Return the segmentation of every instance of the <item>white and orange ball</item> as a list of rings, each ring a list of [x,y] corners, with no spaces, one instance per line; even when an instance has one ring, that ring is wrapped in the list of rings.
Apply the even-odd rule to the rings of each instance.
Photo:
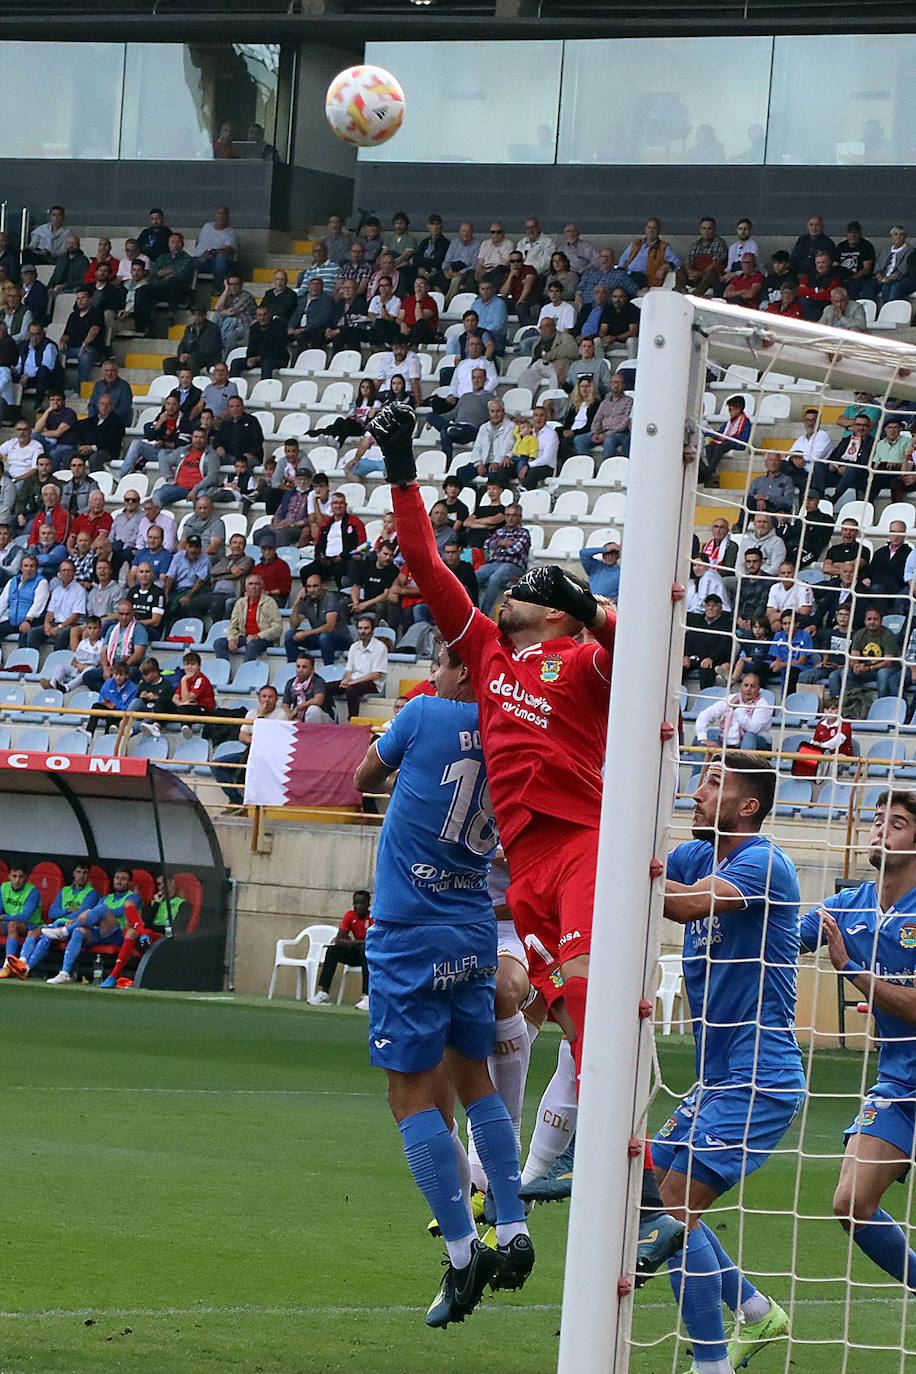
[[[376,146],[388,141],[400,128],[405,112],[405,98],[403,90],[396,78],[382,68],[368,65],[351,66],[337,75],[328,89],[325,106],[328,123],[337,136],[348,143],[362,147]]]

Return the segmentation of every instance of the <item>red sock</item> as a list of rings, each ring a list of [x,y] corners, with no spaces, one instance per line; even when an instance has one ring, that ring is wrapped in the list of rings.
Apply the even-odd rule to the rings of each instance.
[[[571,1044],[576,1070],[577,1092],[581,1070],[581,1063],[587,987],[587,979],[579,976],[565,980],[563,987],[564,998],[567,1009],[576,1029],[576,1038]],[[648,1140],[645,1144],[644,1169],[655,1169]]]
[[[580,1080],[587,987],[587,978],[575,976],[565,980],[563,986],[563,994],[567,1009],[576,1031],[576,1038],[570,1043],[576,1069],[577,1093]]]
[[[136,952],[136,942],[132,941],[124,941],[114,965],[110,976],[117,978],[121,973],[123,969]]]

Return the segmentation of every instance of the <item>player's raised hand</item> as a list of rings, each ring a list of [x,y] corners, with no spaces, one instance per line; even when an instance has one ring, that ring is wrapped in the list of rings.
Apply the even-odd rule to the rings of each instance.
[[[584,624],[589,624],[595,619],[598,609],[598,602],[586,583],[566,572],[557,565],[548,565],[527,572],[511,589],[511,595],[514,600],[548,607],[564,612]]]
[[[841,971],[849,961],[849,955],[841,932],[835,917],[822,906],[819,910],[828,951],[831,962],[836,970]]]
[[[384,456],[386,476],[389,482],[405,487],[416,479],[416,466],[413,454],[412,438],[417,416],[411,407],[403,403],[392,402],[384,405],[381,409],[367,424],[367,432],[378,446]]]

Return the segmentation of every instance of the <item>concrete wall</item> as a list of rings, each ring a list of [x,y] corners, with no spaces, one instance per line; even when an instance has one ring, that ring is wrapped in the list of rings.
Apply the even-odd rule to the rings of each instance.
[[[338,212],[348,219],[353,201],[353,184],[356,168],[356,150],[338,138],[328,126],[324,111],[325,95],[333,77],[346,66],[362,58],[362,48],[341,48],[303,42],[298,49],[292,121],[291,164],[287,171],[287,221],[292,231],[304,233],[308,225],[326,222],[329,214]]]
[[[387,226],[395,209],[406,209],[414,229],[423,232],[427,215],[435,209],[452,226],[467,217],[485,230],[493,217],[520,231],[526,215],[536,213],[552,234],[572,219],[585,231],[627,235],[640,232],[649,214],[660,216],[665,234],[696,237],[698,219],[713,213],[728,234],[739,216],[749,215],[761,233],[797,236],[813,211],[822,214],[833,237],[842,238],[849,218],[860,218],[867,233],[885,235],[906,209],[901,169],[892,167],[632,166],[479,165],[378,163],[357,162],[355,202],[380,215]]]
[[[362,886],[372,889],[378,829],[369,826],[291,825],[281,822],[269,823],[266,852],[252,853],[250,826],[216,821],[215,825],[227,866],[238,885],[238,909],[235,986],[239,992],[266,994],[272,971],[276,939],[293,939],[304,927],[317,921],[337,924],[351,904],[353,890]],[[279,995],[295,995],[295,973],[284,969],[277,990]],[[348,983],[349,1000],[358,998],[355,978]]]

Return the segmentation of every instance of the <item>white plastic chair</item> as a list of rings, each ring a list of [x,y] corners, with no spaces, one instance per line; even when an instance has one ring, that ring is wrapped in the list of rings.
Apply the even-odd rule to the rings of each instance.
[[[540,520],[550,515],[550,493],[542,488],[531,490],[526,490],[521,493],[520,502],[524,524]]]
[[[685,1027],[684,1009],[685,1001],[685,993],[682,985],[683,975],[682,957],[678,955],[666,955],[659,958],[659,968],[660,980],[656,996],[656,1005],[660,1000],[662,1009],[662,1034],[671,1035],[675,1000],[679,1000],[680,1006],[678,1017],[678,1032],[683,1034]]]
[[[735,390],[729,390],[728,395],[742,395],[745,405],[745,412],[749,419],[753,419],[755,414],[755,399],[754,395],[746,391]],[[722,422],[726,421],[730,418],[727,405],[727,396],[724,396],[722,402],[721,407],[713,418],[717,422]]]
[[[319,401],[315,403],[314,408],[323,411],[346,412],[352,405],[354,393],[353,383],[346,381],[335,381],[326,387]]]
[[[232,365],[235,361],[247,359],[248,354],[247,347],[242,346],[231,349],[225,360],[227,367],[231,370]]]
[[[595,477],[587,479],[581,484],[586,487],[592,486],[599,487],[625,487],[628,481],[629,465],[629,459],[622,456],[603,459]]]
[[[120,479],[112,497],[113,502],[123,501],[125,491],[132,490],[137,492],[142,501],[146,496],[149,488],[149,477],[143,472],[133,472]]]
[[[881,308],[875,321],[870,327],[875,330],[894,330],[898,325],[907,326],[911,323],[912,313],[912,303],[908,300],[896,300],[886,302]]]
[[[465,311],[472,307],[473,303],[476,298],[474,292],[460,292],[455,295],[445,311],[440,311],[440,315],[444,314],[448,318],[454,318],[460,321]]]
[[[177,377],[163,374],[151,380],[146,396],[135,396],[133,401],[142,403],[148,401],[161,400],[177,386]]]
[[[559,485],[564,487],[573,486],[592,478],[594,474],[594,461],[590,455],[577,455],[567,458],[560,470],[557,481]]]
[[[560,526],[552,535],[549,544],[542,550],[537,551],[534,556],[550,560],[563,559],[576,559],[584,543],[584,533],[582,529],[576,526]]]
[[[839,529],[845,519],[855,519],[858,523],[861,531],[873,528],[875,521],[875,513],[873,503],[854,499],[839,505],[836,511],[835,529]]]
[[[588,508],[588,495],[585,491],[577,490],[568,490],[561,493],[557,499],[552,514],[552,519],[568,521],[580,519],[586,515]]]
[[[280,369],[280,376],[297,377],[322,371],[326,364],[326,355],[324,350],[319,348],[304,349],[296,358],[292,367]]]
[[[599,496],[592,511],[583,517],[583,523],[591,525],[598,525],[609,522],[622,522],[625,518],[627,498],[624,492],[609,492]]]
[[[303,971],[306,976],[307,1000],[312,1003],[316,994],[318,971],[328,946],[338,933],[338,928],[329,924],[314,924],[301,931],[294,940],[277,939],[274,966],[268,992],[268,1000],[274,996],[279,967],[294,967],[297,971],[296,1000],[301,1000]]]
[[[308,409],[316,402],[318,395],[317,382],[311,378],[299,380],[292,383],[282,400],[274,404],[275,409],[296,411]]]
[[[531,390],[526,387],[514,387],[504,393],[502,399],[507,415],[512,416],[521,415],[530,416],[533,402]]]
[[[300,439],[307,436],[311,423],[310,417],[306,412],[297,411],[283,415],[277,428],[274,437],[278,439],[295,438]]]
[[[916,530],[916,509],[907,502],[892,502],[885,507],[881,514],[875,527],[875,532],[889,535],[891,522],[899,521],[905,524],[907,536],[913,534]]]
[[[255,383],[248,400],[251,405],[268,406],[274,406],[282,398],[283,390],[283,384],[278,378],[262,379]]]
[[[264,410],[252,411],[253,417],[259,424],[265,439],[273,438],[275,426],[275,417],[272,411]]]
[[[874,325],[877,318],[878,310],[876,302],[868,298],[863,298],[857,302],[862,308],[865,316],[866,328],[871,329]]]
[[[325,370],[326,375],[338,377],[348,377],[358,375],[362,370],[362,354],[357,350],[342,350],[333,356]]]
[[[132,425],[126,429],[125,434],[131,437],[142,437],[146,424],[154,422],[161,409],[157,406],[145,408],[141,410],[136,424]]]
[[[785,392],[773,392],[762,396],[755,420],[758,425],[767,424],[789,419],[791,411],[791,399]]]

